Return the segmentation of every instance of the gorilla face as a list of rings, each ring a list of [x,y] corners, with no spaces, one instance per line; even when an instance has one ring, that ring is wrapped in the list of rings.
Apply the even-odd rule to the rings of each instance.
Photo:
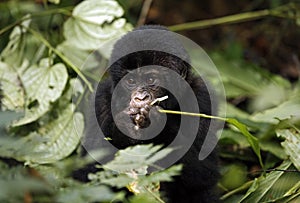
[[[129,95],[130,95],[130,99],[127,113],[136,127],[134,128],[137,130],[140,128],[145,128],[149,126],[151,122],[149,118],[149,112],[152,107],[158,104],[154,102],[159,98],[165,96],[167,92],[161,87],[162,83],[165,83],[164,73],[160,75],[158,69],[150,68],[145,69],[139,69],[136,71],[132,71],[128,74],[126,76],[122,81],[122,85]]]
[[[128,121],[130,117],[130,121],[134,126],[135,131],[149,127],[150,124],[155,122],[160,123],[164,123],[158,121],[162,118],[160,114],[157,110],[161,108],[168,109],[174,109],[179,105],[173,94],[164,88],[171,84],[178,92],[183,94],[185,91],[177,80],[171,77],[171,72],[184,80],[187,74],[188,64],[178,57],[168,53],[156,51],[146,50],[129,54],[121,58],[111,65],[110,70],[111,79],[114,83],[113,90],[116,96],[115,100],[118,100],[115,105],[112,105],[112,109],[115,119],[117,123],[124,123],[124,120]],[[130,135],[138,133],[126,130]],[[166,99],[165,101],[160,101],[160,97]],[[150,117],[152,109],[152,120]],[[121,116],[120,114],[127,114]],[[126,127],[128,129],[128,122]],[[113,110],[115,107],[117,110]]]

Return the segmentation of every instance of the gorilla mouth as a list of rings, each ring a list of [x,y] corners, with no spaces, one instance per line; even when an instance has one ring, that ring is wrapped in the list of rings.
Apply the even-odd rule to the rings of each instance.
[[[169,97],[167,96],[162,96],[164,97],[157,98],[149,102],[145,103],[137,108],[135,107],[130,107],[128,113],[128,114],[130,117],[135,126],[134,127],[135,130],[139,130],[141,128],[147,128],[150,124],[151,122],[149,116],[150,109],[151,109],[153,105],[158,106],[159,102],[166,100]],[[145,98],[149,96],[146,96],[141,99],[142,101],[149,98]],[[140,101],[140,98],[136,98],[134,99],[137,100],[137,103],[139,99]]]

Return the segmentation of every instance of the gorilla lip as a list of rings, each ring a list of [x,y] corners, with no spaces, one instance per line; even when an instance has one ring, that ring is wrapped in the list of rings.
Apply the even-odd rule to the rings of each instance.
[[[153,106],[154,104],[165,100],[169,98],[168,97],[167,95],[162,97],[157,98],[150,103],[150,106]],[[135,130],[139,130],[140,129],[139,120],[142,119],[140,115],[138,113],[135,119],[136,126],[135,124],[134,128]]]

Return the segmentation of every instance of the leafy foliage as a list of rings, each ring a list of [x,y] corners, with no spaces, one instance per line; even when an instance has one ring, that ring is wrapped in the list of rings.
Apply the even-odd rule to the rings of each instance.
[[[106,1],[90,0],[86,0],[74,8],[72,13],[72,17],[67,20],[64,25],[64,35],[66,39],[66,43],[71,45],[79,49],[88,50],[95,50],[101,47],[100,51],[104,56],[109,57],[112,50],[112,39],[117,39],[123,34],[132,29],[132,26],[126,22],[125,18],[120,18],[124,13],[123,9],[119,5],[116,1]]]
[[[299,200],[299,161],[299,149],[300,103],[300,92],[298,80],[294,84],[279,76],[272,74],[263,70],[256,65],[246,62],[242,59],[242,48],[237,44],[230,44],[225,52],[231,54],[225,54],[221,55],[217,52],[212,53],[211,55],[219,70],[225,86],[227,97],[234,101],[235,99],[248,101],[242,109],[236,107],[229,103],[227,106],[227,117],[233,117],[247,125],[242,124],[243,128],[255,136],[254,142],[245,139],[240,133],[244,134],[241,129],[235,125],[230,125],[223,132],[220,138],[221,154],[224,161],[224,166],[222,174],[226,175],[231,170],[231,174],[249,174],[246,180],[243,175],[238,180],[235,188],[230,187],[233,183],[233,179],[229,180],[224,179],[219,185],[225,192],[222,198],[227,202],[287,202]],[[264,172],[263,168],[258,167],[252,153],[248,150],[250,146],[254,149],[257,148],[257,143],[262,151],[261,159],[266,169],[270,168],[271,173]],[[262,172],[261,177],[256,175]],[[279,167],[273,168],[281,163]],[[230,52],[230,50],[235,50],[235,52]],[[256,147],[252,147],[255,142]],[[239,181],[243,179],[243,184]]]
[[[116,1],[106,1],[86,0],[74,7],[71,14],[68,9],[56,7],[52,10],[33,7],[43,14],[55,16],[61,14],[70,15],[66,21],[61,21],[65,38],[51,43],[47,38],[54,40],[53,36],[44,37],[48,32],[36,31],[42,25],[34,17],[39,15],[34,12],[19,19],[11,31],[8,43],[1,53],[0,58],[0,76],[1,98],[0,151],[1,157],[0,166],[1,170],[0,179],[0,200],[6,202],[67,202],[108,202],[116,200],[125,201],[124,192],[115,192],[110,187],[126,188],[139,195],[126,201],[138,202],[142,199],[149,202],[162,201],[158,190],[160,181],[172,181],[171,177],[180,174],[181,166],[174,166],[166,170],[147,175],[147,167],[168,154],[172,149],[164,149],[160,150],[161,146],[137,146],[121,151],[116,155],[116,159],[104,166],[104,170],[96,174],[89,174],[93,182],[86,184],[77,182],[69,177],[73,171],[92,161],[81,158],[76,153],[84,128],[84,121],[83,114],[77,110],[77,106],[83,98],[85,87],[90,85],[85,76],[79,69],[92,51],[101,47],[100,52],[104,57],[109,57],[113,44],[112,38],[114,41],[133,27],[122,17],[124,12]],[[132,162],[132,157],[128,157],[128,154],[144,154]],[[59,1],[48,1],[52,3],[59,4]],[[83,80],[75,79],[78,74]],[[111,169],[119,171],[120,175],[115,173]],[[22,163],[27,167],[21,167]],[[104,153],[100,151],[100,155]]]
[[[147,170],[149,166],[155,166],[155,162],[161,159],[171,152],[173,149],[166,148],[160,150],[161,146],[145,145],[138,145],[133,147],[130,147],[124,150],[120,150],[116,155],[115,159],[106,164],[101,167],[106,170],[98,172],[95,174],[90,174],[89,178],[95,183],[99,182],[100,183],[109,185],[113,187],[120,188],[126,187],[135,194],[147,194],[151,197],[155,198],[160,200],[158,190],[160,181],[172,181],[172,176],[176,176],[180,174],[182,167],[181,165],[176,165],[164,170],[154,172],[148,175],[149,171]]]
[[[92,161],[80,158],[76,152],[84,129],[84,115],[76,109],[84,96],[85,91],[92,88],[87,78],[94,79],[92,69],[95,65],[90,60],[84,70],[80,69],[91,52],[97,49],[104,61],[109,57],[114,42],[133,27],[123,16],[124,11],[115,0],[86,0],[75,6],[66,1],[48,0],[50,4],[42,6],[32,1],[17,2],[11,1],[0,4],[5,20],[1,20],[0,24],[6,27],[0,29],[1,45],[7,42],[0,55],[0,202],[112,202],[116,200],[127,202],[162,202],[159,186],[160,181],[172,181],[173,176],[179,175],[182,166],[178,165],[149,174],[149,167],[155,167],[154,163],[168,155],[173,149],[161,149],[161,146],[143,145],[129,148],[118,152],[114,160],[101,167],[102,171],[89,175],[91,182],[87,184],[77,182],[70,177],[73,171]],[[223,176],[219,184],[224,202],[297,202],[300,198],[299,152],[300,102],[300,81],[291,82],[278,75],[272,74],[255,64],[245,61],[243,57],[243,47],[237,43],[232,43],[224,50],[209,53],[220,72],[225,88],[228,101],[226,110],[228,118],[223,118],[228,124],[220,137],[220,151],[222,163],[221,172]],[[277,11],[293,18],[300,11],[296,5],[274,9],[272,15],[278,15]],[[204,68],[205,74],[213,83],[215,78],[210,78],[209,69]],[[125,190],[134,193],[132,197],[125,197]],[[203,66],[200,59],[193,63]],[[111,189],[118,188],[119,192]]]

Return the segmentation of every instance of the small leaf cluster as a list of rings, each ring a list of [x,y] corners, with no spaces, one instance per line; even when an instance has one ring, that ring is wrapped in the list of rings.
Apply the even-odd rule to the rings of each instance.
[[[258,65],[247,61],[243,58],[243,47],[238,42],[232,42],[220,51],[214,51],[210,54],[220,73],[225,88],[227,101],[226,106],[222,103],[220,108],[226,111],[226,121],[228,122],[220,137],[219,143],[222,162],[222,178],[219,184],[220,189],[223,193],[222,199],[226,202],[297,202],[299,199],[300,166],[299,168],[300,158],[299,154],[300,144],[300,86],[299,80],[292,82],[278,75],[273,74],[265,70]],[[255,158],[258,154],[260,149],[260,155],[259,159]],[[209,72],[207,74],[209,78]]]
[[[106,60],[110,55],[114,42],[133,27],[121,16],[125,13],[115,0],[86,0],[75,6],[64,6],[62,2],[49,0],[49,4],[40,5],[34,2],[22,2],[19,6],[11,2],[4,5],[18,13],[8,19],[14,18],[15,22],[1,29],[0,33],[8,34],[7,43],[0,54],[0,173],[0,202],[73,202],[77,203],[86,202],[111,202],[115,201],[126,202],[163,202],[160,196],[159,189],[160,181],[171,181],[173,176],[179,175],[181,169],[180,165],[149,174],[148,167],[153,166],[156,161],[168,155],[172,150],[150,145],[132,147],[118,152],[114,160],[101,167],[98,173],[88,175],[92,182],[86,183],[78,182],[71,176],[75,171],[95,161],[79,156],[80,144],[84,129],[84,114],[78,108],[83,99],[89,100],[88,94],[92,89],[91,80],[99,81],[93,75],[90,68]],[[82,67],[89,55],[97,49],[101,56],[100,61],[88,64]],[[127,153],[142,155],[132,160]],[[125,194],[130,192],[137,194],[129,199]],[[100,149],[96,156],[102,156],[106,153]],[[48,27],[44,27],[45,22],[49,22]]]

